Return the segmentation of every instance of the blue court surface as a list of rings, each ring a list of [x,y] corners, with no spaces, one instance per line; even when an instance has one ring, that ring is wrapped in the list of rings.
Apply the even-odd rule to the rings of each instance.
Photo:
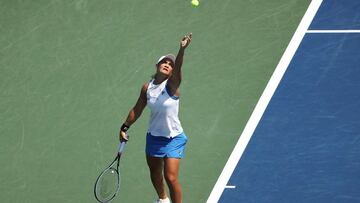
[[[316,16],[313,21],[309,28],[311,30],[317,29],[326,30],[330,29],[331,30],[354,29],[360,29],[360,0],[324,0],[319,9]]]
[[[328,203],[360,202],[360,32],[360,0],[325,0],[320,2],[319,6],[299,45],[268,104],[245,149],[219,197],[218,202],[224,203],[241,202],[271,203],[306,202]]]

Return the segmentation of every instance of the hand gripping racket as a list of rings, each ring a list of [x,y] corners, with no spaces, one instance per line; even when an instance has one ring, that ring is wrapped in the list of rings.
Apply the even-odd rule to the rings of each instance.
[[[125,147],[125,142],[121,142],[119,145],[117,156],[115,158],[109,166],[101,172],[97,179],[95,183],[94,189],[94,193],[95,197],[98,201],[99,202],[103,203],[110,202],[116,196],[120,189],[120,174],[119,167],[120,159]]]

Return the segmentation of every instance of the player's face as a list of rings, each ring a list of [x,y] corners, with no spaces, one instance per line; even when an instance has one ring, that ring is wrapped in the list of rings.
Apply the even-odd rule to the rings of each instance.
[[[158,65],[157,72],[163,74],[167,76],[169,76],[173,73],[172,72],[174,66],[173,62],[169,59],[165,59],[161,61]]]

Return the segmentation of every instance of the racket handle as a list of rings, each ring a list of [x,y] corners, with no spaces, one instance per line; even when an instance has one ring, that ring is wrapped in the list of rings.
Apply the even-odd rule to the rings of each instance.
[[[124,150],[126,142],[122,142],[119,144],[118,153],[121,154]]]

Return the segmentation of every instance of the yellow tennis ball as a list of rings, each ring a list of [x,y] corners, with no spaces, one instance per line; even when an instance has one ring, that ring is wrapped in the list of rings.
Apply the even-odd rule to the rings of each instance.
[[[191,3],[193,7],[195,7],[199,6],[199,0],[192,0]]]

